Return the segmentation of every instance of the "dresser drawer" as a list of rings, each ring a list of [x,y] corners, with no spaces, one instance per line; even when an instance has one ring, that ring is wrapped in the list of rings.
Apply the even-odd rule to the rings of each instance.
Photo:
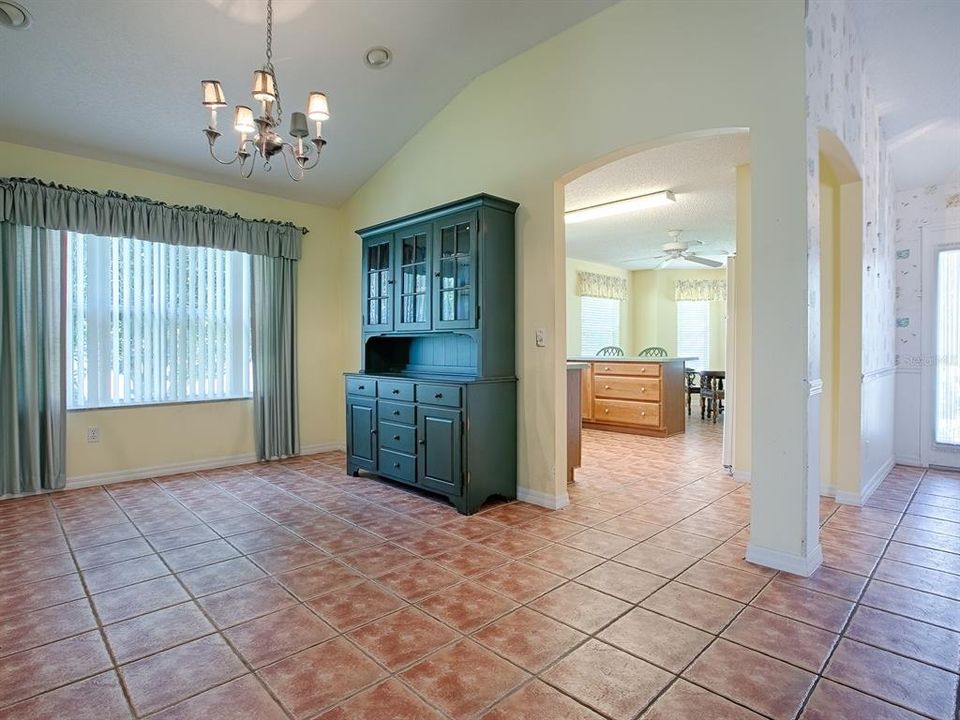
[[[408,455],[387,449],[381,448],[379,452],[379,461],[378,470],[379,474],[409,483],[416,483],[416,456]]]
[[[594,382],[594,396],[600,398],[606,398],[650,401],[655,402],[660,400],[660,379],[634,376],[611,376],[600,376]]]
[[[379,447],[411,454],[416,454],[416,426],[401,425],[381,420],[379,424]]]
[[[382,419],[394,423],[414,425],[416,421],[416,415],[415,406],[412,404],[382,400],[379,404],[379,414]]]
[[[371,378],[353,377],[346,377],[346,388],[347,394],[375,397],[377,388],[377,381]]]
[[[416,386],[416,400],[420,403],[450,407],[460,407],[461,403],[461,390],[460,386],[450,385],[426,384],[418,383]]]
[[[598,398],[594,402],[594,422],[606,422],[627,425],[634,425],[648,427],[660,427],[660,405],[656,403]]]
[[[605,363],[596,361],[593,365],[593,371],[595,375],[614,375],[660,377],[660,363],[611,362]]]
[[[414,384],[410,382],[383,380],[378,381],[377,393],[380,398],[407,401],[413,402],[414,398]]]

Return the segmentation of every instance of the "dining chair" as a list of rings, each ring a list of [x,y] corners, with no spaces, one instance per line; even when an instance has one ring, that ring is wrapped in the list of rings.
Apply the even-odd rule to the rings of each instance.
[[[691,368],[685,368],[686,392],[686,402],[688,413],[688,417],[692,412],[692,394],[700,395],[701,391],[701,380],[700,373]]]
[[[668,357],[668,353],[665,348],[656,346],[650,346],[640,351],[639,356],[642,357]]]
[[[624,352],[623,349],[617,346],[606,346],[598,350],[596,354],[597,357],[603,357],[624,356]]]

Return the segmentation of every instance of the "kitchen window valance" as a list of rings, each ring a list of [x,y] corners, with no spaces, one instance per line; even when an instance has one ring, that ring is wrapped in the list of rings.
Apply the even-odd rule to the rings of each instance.
[[[725,280],[677,280],[675,284],[675,301],[727,301],[727,286]]]
[[[627,279],[620,277],[583,271],[577,272],[576,292],[577,296],[583,296],[612,299],[624,301],[628,299]]]
[[[10,222],[16,225],[74,232],[109,237],[122,237],[178,245],[205,247],[242,252],[249,254],[298,260],[301,254],[302,236],[308,231],[290,223],[268,220],[250,220],[237,215],[200,206],[179,206],[111,191],[101,193],[24,178],[0,178],[0,222]]]

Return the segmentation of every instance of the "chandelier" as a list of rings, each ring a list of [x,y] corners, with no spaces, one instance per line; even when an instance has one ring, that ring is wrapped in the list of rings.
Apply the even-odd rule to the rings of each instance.
[[[317,166],[321,151],[326,144],[321,135],[321,123],[330,118],[326,94],[314,91],[308,94],[307,113],[295,112],[291,114],[289,131],[290,137],[295,139],[295,144],[287,141],[278,133],[283,117],[280,90],[272,60],[272,0],[267,0],[266,35],[266,60],[262,67],[254,72],[252,98],[259,103],[260,115],[255,117],[252,109],[244,105],[236,105],[234,117],[234,128],[240,135],[239,143],[231,159],[223,160],[218,157],[214,147],[221,134],[217,128],[217,109],[226,106],[225,97],[220,82],[216,80],[201,81],[202,103],[209,111],[209,125],[204,131],[207,138],[211,157],[223,166],[238,163],[242,178],[250,178],[260,157],[266,172],[271,170],[271,160],[279,155],[290,178],[296,182],[302,181],[306,171]],[[316,135],[306,145],[304,141],[309,135],[308,118],[315,122]]]

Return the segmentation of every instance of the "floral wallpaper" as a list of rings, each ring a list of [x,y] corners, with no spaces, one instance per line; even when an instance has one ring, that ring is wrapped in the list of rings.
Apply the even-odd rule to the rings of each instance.
[[[809,0],[806,24],[806,61],[808,244],[810,259],[810,288],[819,287],[819,129],[824,128],[834,133],[845,145],[863,181],[863,338],[862,361],[863,372],[893,368],[895,361],[895,310],[894,306],[895,258],[893,235],[893,184],[878,115],[864,71],[864,57],[845,0]],[[812,290],[810,300],[811,334],[819,333],[819,293]],[[819,336],[811,336],[810,377],[819,377]]]
[[[960,224],[960,181],[930,187],[897,193],[895,203],[896,295],[896,364],[898,368],[916,368],[920,366],[922,352],[920,330],[923,290],[921,256],[922,229],[926,226],[934,226]]]

